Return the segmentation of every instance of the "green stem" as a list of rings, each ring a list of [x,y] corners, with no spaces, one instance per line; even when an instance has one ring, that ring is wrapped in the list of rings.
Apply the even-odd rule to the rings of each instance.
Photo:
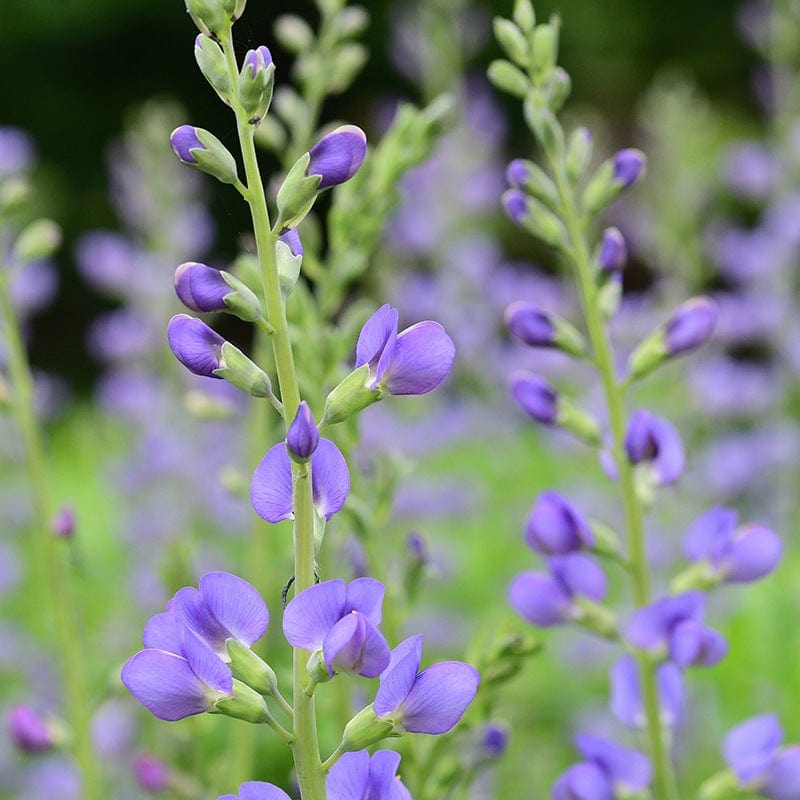
[[[626,417],[624,400],[626,384],[618,382],[615,371],[612,350],[597,299],[597,290],[585,235],[585,220],[579,212],[575,196],[562,164],[554,160],[552,167],[561,203],[563,216],[570,242],[572,259],[595,365],[601,380],[608,410],[614,458],[619,471],[631,581],[636,607],[643,607],[651,602],[650,578],[645,549],[643,512],[636,495],[632,469],[624,450]],[[647,733],[654,771],[653,785],[656,800],[678,800],[677,786],[661,722],[655,666],[640,653],[637,661],[646,718]]]
[[[39,573],[37,584],[38,593],[50,608],[51,622],[63,676],[68,716],[72,728],[73,752],[82,776],[82,796],[87,800],[101,800],[104,795],[101,771],[92,749],[90,725],[91,711],[84,659],[89,650],[83,641],[79,613],[66,561],[67,550],[51,530],[52,507],[46,474],[43,439],[34,409],[34,385],[18,318],[10,295],[7,269],[0,263],[0,312],[5,322],[4,330],[8,352],[8,365],[13,394],[13,411],[23,437],[26,465],[33,498],[35,532],[31,537],[34,563],[30,566]]]
[[[271,231],[269,214],[254,143],[254,129],[235,96],[233,102],[246,176],[247,194],[255,235],[268,321],[274,329],[271,336],[279,388],[284,411],[284,423],[287,427],[294,420],[300,401],[299,388],[275,257],[275,234]],[[297,776],[303,800],[322,800],[326,797],[325,775],[320,761],[314,699],[306,696],[303,690],[309,679],[305,667],[310,654],[295,648],[293,662],[294,730],[293,752]],[[314,513],[310,469],[308,465],[292,464],[295,518],[294,533],[295,591],[299,592],[315,583],[314,559]],[[221,38],[232,87],[238,85],[238,73],[230,29]]]

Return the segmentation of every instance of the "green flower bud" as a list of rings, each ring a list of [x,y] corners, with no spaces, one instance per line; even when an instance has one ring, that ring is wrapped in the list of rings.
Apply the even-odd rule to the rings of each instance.
[[[368,364],[365,364],[352,372],[337,385],[329,394],[326,399],[323,418],[320,426],[336,424],[345,421],[365,408],[383,398],[380,389],[370,389],[367,385],[370,373]]]
[[[500,17],[495,17],[493,21],[494,36],[508,57],[519,66],[523,68],[527,68],[530,58],[528,41],[519,27],[510,20]]]
[[[225,341],[221,348],[220,355],[220,367],[212,372],[216,376],[225,379],[230,383],[255,397],[269,398],[273,396],[270,379],[261,369],[237,348],[229,342]]]
[[[13,246],[12,258],[16,261],[22,263],[50,257],[56,250],[61,243],[61,229],[56,223],[48,219],[39,219],[26,226],[19,234]]]
[[[487,73],[490,82],[497,88],[513,96],[521,99],[525,97],[532,88],[530,81],[523,71],[505,59],[499,59],[490,63]]]
[[[602,441],[602,430],[594,417],[581,409],[560,393],[558,398],[555,424],[569,431],[578,438],[591,446],[598,446]]]
[[[238,679],[233,678],[233,697],[224,697],[216,701],[214,707],[217,712],[238,719],[255,724],[261,724],[272,718],[266,704],[264,698],[253,689]]]
[[[394,723],[377,717],[371,704],[356,714],[345,726],[341,743],[337,749],[343,752],[354,752],[365,748],[393,735],[395,731]]]
[[[513,20],[525,34],[530,34],[534,29],[536,23],[535,12],[530,0],[516,0],[514,5],[513,14]]]
[[[638,380],[651,372],[667,359],[669,355],[663,329],[657,329],[637,346],[631,355],[629,361],[629,374],[631,380]]]
[[[0,216],[6,216],[14,213],[20,210],[26,203],[30,197],[31,193],[31,187],[28,179],[22,176],[15,176],[0,182]]]
[[[221,270],[221,276],[232,290],[232,292],[224,296],[223,301],[231,313],[243,320],[249,322],[254,322],[263,318],[261,303],[253,291],[233,274]]]
[[[295,14],[286,14],[281,16],[276,20],[273,28],[275,37],[279,44],[287,51],[293,54],[298,54],[310,49],[314,41],[314,32],[305,20]]]
[[[561,109],[569,96],[572,86],[571,78],[568,72],[560,67],[556,67],[550,74],[545,89],[549,109],[553,114],[557,114]]]
[[[230,27],[232,20],[233,4],[224,0],[184,0],[187,10],[194,23],[201,32],[218,40],[226,28]]]
[[[566,167],[569,180],[575,184],[581,180],[592,156],[592,137],[590,131],[584,127],[579,127],[572,132],[568,138],[566,149]]]
[[[541,106],[541,102],[536,95],[531,94],[526,97],[523,106],[523,113],[527,123],[536,136],[548,157],[553,161],[559,161],[565,147],[563,129],[554,114],[548,109]]]
[[[231,659],[230,666],[234,676],[259,694],[265,696],[272,696],[278,691],[278,683],[277,678],[272,668],[250,649],[234,638],[229,638],[226,643],[226,648]]]
[[[275,67],[269,49],[263,45],[247,52],[238,80],[238,95],[242,106],[248,115],[251,124],[258,124],[268,111],[272,98],[273,92]]]
[[[531,65],[534,72],[539,75],[544,75],[555,67],[557,58],[559,18],[553,15],[549,23],[539,25],[534,29],[532,37],[532,48]]]
[[[603,638],[612,639],[618,638],[617,624],[615,615],[607,608],[582,596],[578,596],[574,599],[577,611],[574,619],[577,624]]]
[[[322,178],[320,174],[308,176],[306,172],[310,162],[310,153],[305,153],[293,165],[283,182],[277,194],[276,202],[278,210],[277,228],[295,228],[311,209],[318,195],[318,188]]]
[[[228,74],[224,53],[216,41],[207,35],[200,33],[195,40],[194,53],[196,61],[201,72],[220,97],[227,105],[231,105],[230,96],[232,88]]]
[[[299,253],[295,255],[292,251],[291,246],[280,238],[276,240],[275,247],[276,261],[281,291],[284,297],[288,297],[294,289],[300,274],[303,258],[303,254]]]

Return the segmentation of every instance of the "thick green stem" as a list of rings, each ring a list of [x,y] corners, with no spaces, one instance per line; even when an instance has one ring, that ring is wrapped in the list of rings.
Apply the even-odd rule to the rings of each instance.
[[[0,310],[4,323],[3,330],[8,351],[8,365],[13,395],[13,411],[23,437],[26,466],[33,496],[34,522],[35,529],[31,537],[33,563],[29,566],[36,576],[36,592],[51,613],[50,633],[54,636],[64,683],[68,718],[72,730],[73,752],[82,776],[82,797],[86,800],[101,800],[104,796],[101,770],[92,749],[90,725],[91,713],[84,658],[91,650],[82,642],[82,630],[67,562],[67,548],[51,531],[52,508],[46,474],[43,439],[34,408],[34,386],[18,318],[10,295],[7,272],[0,263]]]
[[[279,388],[284,411],[284,423],[287,427],[295,417],[300,401],[297,377],[275,257],[275,236],[271,229],[268,209],[254,142],[254,129],[238,101],[234,99],[233,103],[244,164],[247,188],[246,194],[250,207],[261,274],[268,321],[273,329],[271,336]],[[306,666],[309,653],[295,648],[293,676],[294,720],[294,741],[292,745],[297,776],[303,800],[326,800],[325,775],[319,755],[314,699],[306,696],[303,690],[308,681]],[[306,465],[292,464],[295,518],[294,533],[295,591],[299,592],[315,583],[314,556],[314,514],[310,468]],[[221,37],[231,84],[237,86],[238,74],[230,29]]]
[[[597,298],[597,290],[584,230],[585,221],[579,211],[577,201],[563,166],[559,163],[552,164],[570,244],[572,260],[595,364],[602,383],[608,410],[614,458],[619,472],[625,523],[629,568],[636,607],[647,606],[651,600],[649,569],[646,556],[643,513],[636,494],[632,469],[624,450],[626,420],[624,398],[624,386],[617,379],[611,346]],[[655,666],[644,655],[638,655],[637,662],[646,719],[647,734],[654,770],[653,785],[656,800],[678,800],[675,778],[661,722]]]

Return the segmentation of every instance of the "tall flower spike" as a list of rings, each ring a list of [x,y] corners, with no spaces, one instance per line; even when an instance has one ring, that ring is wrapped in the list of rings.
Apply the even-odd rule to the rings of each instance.
[[[252,477],[250,489],[251,502],[257,514],[272,524],[294,517],[293,502],[291,462],[284,443],[279,443],[270,449],[256,468]],[[328,520],[343,507],[350,489],[350,476],[346,461],[334,443],[328,439],[320,438],[318,445],[311,458],[313,497],[314,505],[318,514]]]

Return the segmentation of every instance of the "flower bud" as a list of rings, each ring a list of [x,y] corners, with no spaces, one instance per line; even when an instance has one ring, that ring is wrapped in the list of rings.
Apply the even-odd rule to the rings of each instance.
[[[515,159],[509,163],[506,172],[506,179],[513,188],[524,189],[528,193],[540,200],[550,207],[555,207],[559,202],[557,190],[552,181],[540,167],[533,162],[526,159]]]
[[[216,178],[222,182],[232,184],[238,182],[238,177],[236,163],[232,155],[214,135],[203,129],[188,125],[182,125],[174,130],[170,137],[170,143],[174,152],[183,163],[196,168]]]
[[[48,219],[40,219],[31,223],[22,230],[14,243],[12,258],[17,262],[22,263],[46,258],[52,255],[61,243],[61,229],[56,223]]]
[[[529,61],[529,41],[517,25],[510,20],[500,17],[495,17],[493,21],[493,30],[495,38],[510,59],[521,67],[526,67]]]
[[[525,533],[525,541],[534,551],[546,555],[561,555],[584,548],[591,548],[594,543],[594,537],[588,522],[574,506],[556,492],[544,491],[538,498],[528,518]]]
[[[321,175],[321,180],[318,186],[320,190],[343,183],[351,178],[361,166],[366,154],[366,136],[361,129],[353,125],[343,125],[325,136],[309,150],[310,159],[306,169],[306,175]]]
[[[576,357],[585,354],[585,342],[583,336],[569,323],[561,317],[543,311],[530,303],[519,301],[510,305],[505,311],[505,322],[510,332],[526,344],[533,346],[557,348]]]
[[[531,65],[535,73],[543,74],[552,69],[555,65],[558,43],[557,22],[551,18],[551,23],[540,24],[535,27],[532,37],[532,52]]]
[[[696,349],[706,342],[711,336],[716,326],[718,318],[718,308],[716,303],[708,297],[697,297],[687,301],[677,308],[665,326],[664,337],[667,354],[673,356]]]
[[[220,97],[226,104],[230,105],[230,95],[232,88],[228,73],[224,54],[218,43],[213,39],[205,34],[201,33],[195,39],[194,51],[195,59],[201,72]]]
[[[296,229],[287,229],[278,237],[280,241],[287,245],[292,256],[304,256],[304,249],[300,238],[299,233]]]
[[[42,752],[50,749],[56,744],[51,725],[31,706],[19,704],[14,706],[9,710],[6,723],[8,733],[15,746],[24,752]]]
[[[357,713],[346,725],[343,732],[342,740],[338,748],[344,752],[351,752],[363,749],[392,735],[395,727],[394,722],[384,719],[378,718],[373,710],[373,706],[369,705]]]
[[[74,509],[70,506],[66,505],[61,507],[52,521],[51,525],[53,534],[58,537],[64,539],[70,539],[74,537],[76,519]]]
[[[303,400],[299,405],[295,418],[288,429],[286,439],[287,448],[291,457],[295,460],[301,462],[307,461],[315,451],[319,442],[319,433],[311,411],[307,403]]]
[[[326,399],[323,419],[321,424],[328,425],[340,423],[348,419],[365,408],[381,399],[383,395],[379,389],[369,389],[370,373],[369,364],[364,364],[344,378],[329,394]]]
[[[566,152],[566,168],[568,177],[572,183],[578,183],[582,178],[585,171],[589,164],[592,154],[592,135],[588,128],[579,127],[568,137]]]
[[[621,272],[627,260],[627,247],[623,236],[619,230],[613,226],[604,230],[597,259],[600,269],[605,273],[613,274]]]
[[[262,317],[260,302],[253,292],[241,281],[229,273],[212,268],[198,262],[186,262],[178,267],[175,273],[175,290],[180,300],[190,309],[200,312],[209,312],[219,310],[228,310],[245,321],[255,321]]]
[[[583,204],[587,214],[596,214],[615,199],[626,189],[633,185],[643,175],[646,164],[646,156],[640,151],[633,148],[620,151],[602,164],[587,186],[583,196]]]
[[[277,692],[278,688],[277,676],[270,666],[249,648],[233,637],[226,641],[226,648],[230,659],[230,667],[235,677],[263,696],[272,696]]]
[[[262,45],[256,49],[247,51],[239,77],[238,91],[241,104],[250,118],[251,124],[257,124],[266,114],[272,99],[274,80],[275,66],[269,49]]]
[[[628,148],[616,153],[613,158],[613,174],[614,180],[622,184],[622,188],[627,188],[637,181],[644,172],[646,161],[644,154],[640,151],[632,148]]]
[[[222,697],[214,703],[214,708],[218,712],[231,717],[255,724],[260,724],[270,720],[271,716],[263,697],[250,687],[234,677],[233,682],[233,695]]]
[[[512,188],[503,193],[501,200],[508,216],[514,223],[523,227],[547,244],[558,249],[562,248],[567,240],[566,232],[560,219],[542,203],[534,197],[526,196],[521,190]]]
[[[644,410],[639,410],[632,416],[625,436],[624,447],[631,464],[647,464],[650,468],[652,479],[657,485],[668,485],[677,481],[683,471],[685,459],[683,445],[678,432],[671,423]]]
[[[171,779],[170,772],[166,764],[156,757],[145,753],[138,753],[133,756],[131,767],[137,785],[146,792],[156,794],[167,791],[170,787]]]
[[[531,82],[524,72],[507,60],[498,59],[490,63],[487,73],[490,82],[498,89],[520,99],[524,98],[531,89]]]
[[[519,372],[512,376],[511,387],[512,395],[519,406],[535,420],[546,425],[554,425],[558,415],[558,408],[559,394],[546,379],[538,375],[523,372]]]
[[[528,0],[515,0],[513,12],[513,20],[524,33],[528,34],[533,30],[536,22],[535,12],[532,3]]]

